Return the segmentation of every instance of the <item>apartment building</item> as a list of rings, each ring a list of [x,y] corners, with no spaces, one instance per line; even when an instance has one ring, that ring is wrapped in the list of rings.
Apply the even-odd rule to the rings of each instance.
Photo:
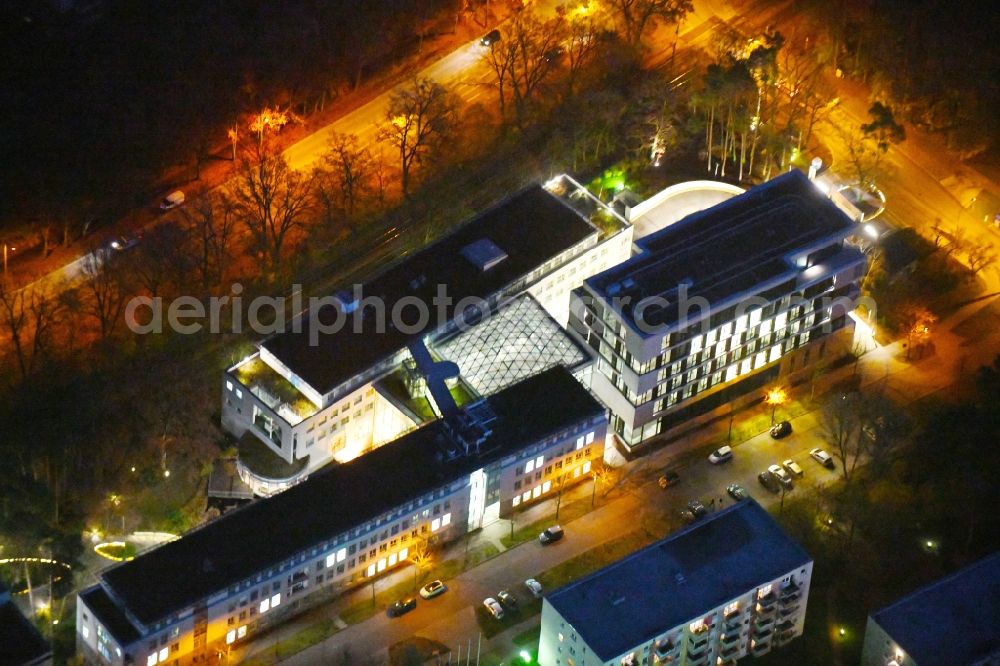
[[[0,582],[0,664],[7,666],[48,666],[52,664],[52,651],[50,645],[41,635],[32,622],[21,613],[15,604],[8,589]]]
[[[557,325],[568,321],[569,292],[586,278],[626,259],[631,251],[631,227],[569,177],[560,177],[543,186],[532,186],[495,205],[443,239],[401,261],[362,285],[359,293],[342,293],[332,302],[300,317],[294,328],[262,341],[257,352],[225,371],[222,384],[222,426],[235,437],[256,439],[279,461],[270,473],[240,462],[240,476],[260,495],[268,495],[294,484],[330,461],[348,461],[440,414],[438,406],[414,389],[422,383],[410,380],[406,372],[413,360],[408,346],[416,340],[456,347],[455,339],[491,321],[516,301],[531,312],[508,313],[508,321],[537,320],[550,337],[540,342],[536,333],[515,339],[531,339],[532,364],[499,361],[479,375],[502,374],[506,386],[567,358],[574,370],[589,366],[592,358]],[[429,305],[432,318],[418,331],[395,326],[388,320],[395,308],[401,312],[416,300]],[[460,376],[450,380],[455,393],[471,400],[486,394]],[[320,329],[340,317],[349,323],[332,333]],[[611,223],[599,228],[589,221],[598,211]],[[511,352],[518,360],[527,356],[523,347]],[[442,292],[450,299],[446,305],[438,305]],[[455,359],[464,372],[462,358]],[[483,354],[475,362],[483,366]]]
[[[538,661],[541,666],[647,666],[651,664],[675,664],[689,666],[733,666],[746,655],[761,656],[802,634],[813,561],[754,500],[748,499],[722,510],[619,561],[547,595],[543,601]]]
[[[77,595],[77,651],[91,664],[186,665],[211,661],[234,645],[338,593],[406,565],[415,549],[446,543],[555,491],[556,484],[589,478],[585,471],[603,456],[607,421],[604,409],[565,367],[557,366],[476,402],[445,418],[435,420],[349,463],[329,466],[282,493],[239,508],[178,539],[100,573],[100,582]]]
[[[1000,663],[1000,551],[954,573],[917,590],[869,616],[866,628],[861,662],[862,666],[919,666],[938,665],[959,666],[994,666]]]
[[[636,241],[639,252],[630,260],[585,280],[572,294],[570,325],[599,356],[591,387],[612,412],[612,428],[627,454],[647,439],[662,433],[678,434],[762,397],[767,385],[802,381],[816,362],[840,357],[852,348],[854,325],[850,317],[867,264],[864,254],[844,242],[857,226],[799,171],[792,171],[717,205],[692,215]]]

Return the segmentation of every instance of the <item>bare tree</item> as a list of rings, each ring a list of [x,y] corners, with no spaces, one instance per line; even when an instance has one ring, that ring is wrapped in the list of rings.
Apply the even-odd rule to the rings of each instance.
[[[89,253],[85,258],[83,269],[85,278],[82,290],[83,299],[81,306],[86,314],[90,315],[98,322],[101,341],[108,341],[112,335],[117,323],[122,317],[129,292],[123,264],[119,254],[105,248],[98,248]]]
[[[457,103],[453,94],[445,87],[430,79],[416,79],[411,85],[392,94],[385,118],[378,131],[378,139],[387,143],[398,152],[401,175],[401,185],[404,196],[408,196],[414,166],[424,163],[434,156],[435,152],[451,134],[456,120]]]
[[[996,263],[998,256],[996,250],[990,245],[978,243],[968,248],[967,253],[967,261],[970,273],[973,277],[986,268]]]
[[[616,26],[624,41],[634,48],[640,48],[645,33],[655,22],[674,23],[682,21],[687,14],[693,10],[693,3],[689,0],[605,0],[611,19]]]
[[[244,157],[232,194],[239,216],[253,239],[254,249],[262,255],[271,270],[277,270],[281,265],[283,251],[290,232],[305,223],[312,204],[312,177],[291,169],[282,155],[265,145],[261,148],[252,148]]]
[[[864,404],[859,393],[854,392],[834,396],[823,405],[820,418],[821,436],[833,449],[833,456],[841,463],[842,473],[845,482],[849,482],[865,450],[862,434],[862,428],[864,412]]]
[[[215,192],[203,194],[193,198],[182,210],[182,214],[191,230],[197,258],[196,266],[204,289],[221,282],[230,260],[232,239],[237,216],[233,200],[224,194]]]
[[[28,377],[47,355],[51,341],[51,335],[61,308],[58,300],[46,298],[44,294],[35,289],[26,289],[16,290],[10,289],[4,281],[0,280],[0,322],[9,336],[22,381]]]
[[[326,214],[327,222],[331,224],[338,220],[343,220],[350,224],[356,217],[375,196],[377,184],[376,172],[378,167],[376,160],[368,148],[360,145],[357,136],[335,133],[328,142],[328,149],[322,159],[322,165],[318,171],[316,181],[317,196]]]

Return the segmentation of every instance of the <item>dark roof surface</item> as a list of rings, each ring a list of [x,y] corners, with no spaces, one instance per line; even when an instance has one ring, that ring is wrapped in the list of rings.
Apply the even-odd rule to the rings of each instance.
[[[772,580],[810,562],[810,556],[780,528],[771,516],[751,498],[712,515],[580,580],[554,591],[546,598],[602,660],[611,659],[660,633],[692,620],[767,581]]]
[[[141,622],[149,624],[317,544],[520,449],[584,419],[603,414],[603,409],[564,367],[555,367],[491,396],[487,401],[498,419],[492,424],[493,432],[481,456],[441,462],[437,455],[444,438],[442,421],[433,422],[346,464],[332,466],[310,476],[307,480],[271,498],[259,500],[227,514],[204,527],[105,572],[101,577]]]
[[[663,295],[672,301],[679,284],[687,283],[687,297],[702,297],[712,304],[765,282],[798,271],[785,260],[785,256],[829,237],[846,234],[855,225],[798,170],[782,175],[717,205],[691,215],[635,242],[643,251],[629,260],[585,280],[592,290],[606,297],[628,293],[633,300]],[[626,306],[626,316],[631,317],[631,307]],[[667,314],[664,319],[669,322],[674,314]]]
[[[83,591],[80,596],[96,618],[122,646],[128,645],[139,638],[139,633],[129,620],[101,586],[97,585]]]
[[[37,629],[18,609],[12,601],[0,604],[0,664],[16,666],[33,663],[52,653],[51,649],[46,641],[42,637]],[[0,597],[7,590],[0,584]]]
[[[417,298],[430,305],[438,292],[438,285],[445,285],[453,306],[465,298],[487,299],[555,256],[597,232],[593,226],[558,198],[537,185],[523,190],[477,216],[449,235],[395,265],[363,286],[362,298],[380,298],[385,304],[385,313],[391,313],[392,305],[404,297]],[[336,333],[322,334],[318,345],[310,346],[310,316],[305,315],[300,333],[286,332],[264,340],[263,346],[318,392],[326,393],[346,380],[406,346],[412,335],[390,328],[382,332],[375,332],[376,316],[362,317],[363,332],[355,333],[354,317]],[[328,325],[336,321],[337,311],[332,304],[321,308],[316,318]],[[411,323],[416,320],[415,309],[409,306],[403,316]],[[488,264],[499,261],[484,271],[474,264],[478,261]],[[453,307],[447,309],[448,319],[453,316]]]
[[[948,665],[963,666],[976,663],[988,656],[1000,653],[1000,551],[978,562],[918,590],[873,614],[872,619],[918,664]]]

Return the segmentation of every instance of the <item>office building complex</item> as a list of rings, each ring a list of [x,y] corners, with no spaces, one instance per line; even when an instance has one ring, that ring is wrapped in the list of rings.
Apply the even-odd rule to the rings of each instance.
[[[849,318],[867,262],[863,254],[843,241],[857,226],[799,171],[792,171],[710,208],[694,214],[636,241],[639,253],[623,263],[585,280],[571,295],[570,325],[599,356],[590,387],[613,412],[612,428],[627,452],[652,436],[663,433],[679,434],[762,396],[764,386],[782,381],[794,383],[808,376],[810,366],[821,359],[832,359],[849,351],[853,341],[853,320]]]
[[[191,664],[214,658],[229,647],[331,596],[404,565],[417,549],[455,539],[510,512],[517,506],[551,496],[562,484],[589,478],[590,466],[603,457],[607,421],[604,409],[565,367],[557,366],[460,408],[448,401],[444,375],[438,371],[448,363],[431,361],[417,347],[413,348],[431,391],[442,402],[444,415],[353,461],[324,468],[286,491],[235,510],[177,540],[102,572],[99,583],[79,593],[76,620],[78,652],[90,663],[122,665]]]
[[[653,664],[676,664],[690,666],[732,666],[744,655],[762,655],[802,634],[812,567],[811,557],[781,529],[771,516],[753,500],[744,500],[544,597],[538,659],[540,666],[637,666]]]
[[[492,207],[438,242],[410,256],[364,284],[359,293],[340,293],[334,300],[301,317],[294,328],[262,341],[257,352],[226,371],[222,383],[222,427],[240,439],[239,475],[259,495],[269,495],[304,479],[308,474],[331,461],[348,461],[442,413],[427,391],[410,347],[417,342],[435,358],[454,362],[462,373],[449,377],[449,388],[459,404],[487,395],[558,363],[581,373],[593,363],[589,352],[562,329],[568,318],[569,292],[586,278],[626,259],[631,251],[631,227],[567,176],[543,186],[533,186]],[[427,304],[431,319],[411,330],[409,323],[419,320],[414,301]],[[325,331],[339,316],[347,323],[334,332]],[[409,324],[396,326],[394,311]]]
[[[921,666],[936,665],[963,666],[992,666],[1000,663],[1000,553],[997,553],[922,588],[869,616],[863,645],[862,666]]]

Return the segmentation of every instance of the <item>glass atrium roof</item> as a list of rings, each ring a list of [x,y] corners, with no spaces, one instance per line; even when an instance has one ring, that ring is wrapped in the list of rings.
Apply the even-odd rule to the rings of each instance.
[[[458,332],[448,339],[433,344],[433,349],[440,358],[458,363],[462,377],[471,387],[482,395],[490,395],[523,379],[541,372],[556,365],[562,365],[572,371],[589,362],[592,358],[551,317],[533,297],[524,293],[487,320],[470,329]]]

